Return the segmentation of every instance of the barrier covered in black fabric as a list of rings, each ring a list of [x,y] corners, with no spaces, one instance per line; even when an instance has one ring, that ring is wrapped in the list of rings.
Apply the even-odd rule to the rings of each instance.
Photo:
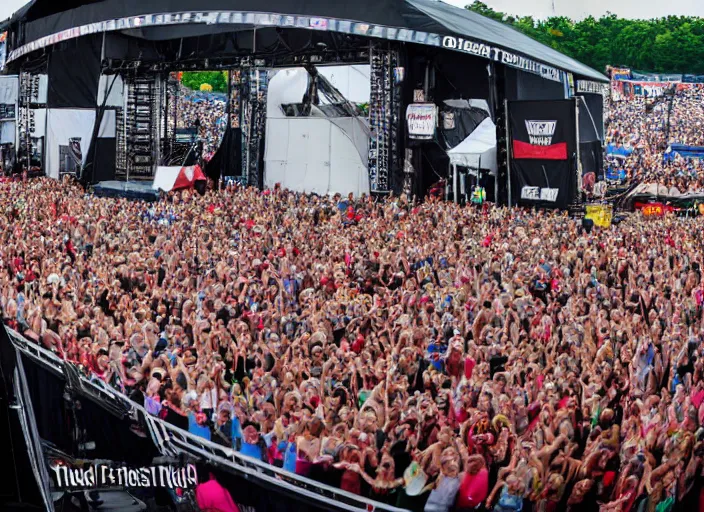
[[[0,458],[3,462],[3,477],[0,481],[0,510],[4,511],[25,510],[44,510],[38,481],[33,476],[32,461],[30,457],[29,446],[30,440],[25,437],[20,416],[26,413],[24,407],[12,408],[10,404],[18,404],[18,398],[15,392],[15,369],[17,365],[17,356],[16,351],[7,334],[4,325],[0,325],[0,419],[0,437],[2,441],[0,448]]]
[[[240,510],[250,510],[258,512],[287,512],[293,510],[300,512],[319,512],[341,510],[343,509],[330,502],[324,505],[317,501],[311,500],[304,500],[300,494],[287,491],[284,487],[272,484],[263,486],[261,482],[256,482],[244,476],[212,466],[208,468],[214,475],[219,483],[228,490]]]
[[[92,174],[94,182],[109,181],[115,179],[116,169],[116,138],[96,138],[95,157],[93,164],[94,168]]]
[[[511,68],[506,68],[505,87],[505,96],[509,101],[514,100],[557,100],[565,98],[565,87],[563,83],[543,79],[536,75]]]
[[[582,99],[580,102],[580,140],[583,142],[588,142],[596,140],[604,141],[604,99],[602,95],[598,94],[577,94]]]
[[[105,410],[96,402],[86,399],[81,399],[81,408],[77,412],[78,421],[81,428],[85,429],[86,442],[95,442],[95,449],[90,451],[90,456],[99,459],[115,460],[132,465],[149,465],[154,457],[160,456],[151,438],[147,435],[143,437],[136,434],[130,427],[135,423],[128,418],[117,418]]]
[[[570,100],[558,101],[524,101],[509,102],[509,116],[511,148],[510,172],[512,203],[530,207],[540,207],[566,209],[574,200],[576,193],[576,182],[575,161],[577,145],[576,136],[575,102]]]
[[[603,175],[603,149],[600,141],[592,141],[590,142],[580,142],[580,158],[582,165],[582,175],[586,174],[593,171],[597,177]]]
[[[148,413],[140,406],[139,391],[131,395],[137,402],[132,402],[118,392],[112,391],[81,376],[78,368],[35,346],[15,333],[11,339],[0,339],[9,347],[22,353],[21,377],[28,388],[26,403],[30,403],[41,443],[34,462],[48,466],[41,477],[46,490],[65,491],[74,496],[84,496],[79,490],[95,490],[108,488],[117,492],[124,490],[143,500],[154,510],[157,505],[169,506],[169,510],[192,510],[187,498],[176,500],[181,504],[174,509],[174,494],[167,489],[192,489],[196,479],[201,483],[208,481],[211,473],[240,506],[240,510],[263,512],[296,510],[306,512],[357,510],[388,510],[387,506],[339,490],[341,471],[312,472],[307,480],[244,457],[230,457],[228,450],[178,430],[156,418],[146,422]],[[10,358],[2,356],[2,371],[11,371]],[[182,476],[171,471],[171,479],[156,466],[184,472]],[[0,494],[0,510],[13,510],[4,506]],[[21,474],[25,477],[32,472],[30,467]],[[0,398],[3,390],[4,379],[0,384]],[[161,453],[157,445],[168,449]],[[65,469],[53,471],[59,466]]]
[[[48,108],[96,108],[101,65],[101,35],[84,37],[63,43],[62,47],[52,52],[49,59]]]
[[[63,393],[64,381],[46,368],[36,364],[29,358],[23,355],[23,364],[33,405],[38,432],[42,439],[51,443],[63,450],[72,450],[73,446],[70,429],[70,421],[65,413]]]
[[[228,126],[224,135],[220,146],[209,162],[205,165],[205,175],[217,184],[221,176],[225,176],[229,177],[242,175],[241,162],[241,129]]]
[[[73,397],[81,403],[72,414],[67,408],[64,394],[66,387],[66,380],[28,357],[23,355],[23,365],[33,405],[38,433],[43,440],[51,443],[61,450],[73,456],[77,456],[75,443],[72,433],[73,426],[77,424],[85,436],[83,442],[95,442],[95,449],[90,452],[91,457],[102,459],[117,460],[133,464],[146,464],[159,453],[151,440],[137,435],[129,428],[134,423],[127,418],[122,419],[115,416],[92,400],[78,396]]]

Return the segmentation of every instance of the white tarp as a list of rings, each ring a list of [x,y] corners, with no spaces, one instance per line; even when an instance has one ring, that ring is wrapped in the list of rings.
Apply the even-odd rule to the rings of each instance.
[[[364,167],[368,169],[370,130],[367,124],[356,118],[328,118],[330,122],[339,128],[347,136],[357,149],[360,158]]]
[[[330,82],[348,100],[354,103],[368,103],[370,98],[370,65],[351,65],[349,66],[322,66],[317,69],[319,73],[327,78]]]
[[[272,187],[277,183],[291,190],[324,194],[338,192],[346,194],[352,192],[357,196],[370,191],[367,167],[369,136],[369,130],[362,118],[328,118],[315,107],[310,117],[286,117],[281,105],[301,102],[307,89],[309,74],[304,68],[282,69],[271,76],[268,88],[267,105],[265,168],[265,186]]]
[[[118,74],[116,79],[114,75],[102,75],[100,76],[97,100],[97,104],[101,106],[109,89],[110,93],[106,105],[108,107],[124,107],[125,84],[121,76]],[[110,88],[112,84],[112,89]]]
[[[9,104],[16,105],[18,100],[18,77],[16,76],[0,76],[0,104]]]
[[[461,99],[449,99],[444,101],[443,103],[449,107],[456,108],[475,108],[486,111],[490,116],[492,115],[487,101],[483,99],[471,99],[467,100]]]
[[[49,109],[47,124],[47,138],[45,146],[46,156],[46,172],[47,176],[58,179],[60,166],[60,153],[59,146],[68,146],[70,138],[80,138],[81,151],[84,165],[92,137],[96,113],[94,109]]]
[[[157,167],[152,187],[155,190],[164,190],[166,193],[172,190],[182,168],[181,166],[161,166]]]
[[[489,170],[493,176],[497,171],[497,154],[496,127],[490,118],[486,118],[467,138],[454,148],[450,149],[448,152],[451,164],[475,169],[479,168]]]
[[[4,144],[9,143],[15,144],[16,132],[16,123],[13,121],[7,121],[5,122],[0,122],[0,144]]]
[[[116,110],[105,110],[101,123],[98,134],[98,138],[116,138]]]
[[[638,195],[668,196],[669,196],[670,189],[667,186],[654,183],[641,183],[634,188],[629,194],[628,192],[628,197],[632,197]]]
[[[367,170],[353,142],[346,133],[331,121],[341,122],[341,119],[293,117],[281,119],[267,120],[267,139],[265,161],[265,187],[273,188],[276,183],[280,183],[282,187],[301,192],[327,194],[338,192],[344,194],[353,193],[358,197],[363,193],[369,193],[369,180]]]
[[[281,107],[282,104],[300,103],[307,89],[309,76],[308,72],[302,68],[291,68],[289,69],[284,69],[273,72],[270,76],[267,94],[267,123],[272,119],[276,119],[287,118]]]

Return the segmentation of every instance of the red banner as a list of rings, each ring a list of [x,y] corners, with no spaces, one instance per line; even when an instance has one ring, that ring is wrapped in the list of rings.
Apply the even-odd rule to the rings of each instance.
[[[187,188],[191,188],[195,185],[196,181],[204,181],[207,180],[199,165],[194,165],[196,166],[183,167],[180,171],[174,183],[172,190],[177,190]]]
[[[674,207],[659,202],[653,203],[645,203],[635,202],[634,206],[636,210],[640,210],[645,217],[655,216],[659,217],[671,212],[676,211]]]
[[[563,142],[546,146],[535,145],[525,142],[517,140],[514,140],[513,147],[513,157],[517,159],[532,159],[555,160],[567,160],[567,143]]]

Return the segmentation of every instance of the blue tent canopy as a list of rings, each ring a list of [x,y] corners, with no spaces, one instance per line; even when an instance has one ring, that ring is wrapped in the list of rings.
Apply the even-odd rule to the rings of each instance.
[[[611,156],[616,157],[625,158],[631,155],[633,151],[633,149],[628,148],[624,146],[619,147],[612,143],[607,145],[606,152],[607,156]]]
[[[682,144],[672,144],[668,149],[664,157],[666,161],[672,161],[677,154],[685,158],[704,158],[704,146],[690,146]]]

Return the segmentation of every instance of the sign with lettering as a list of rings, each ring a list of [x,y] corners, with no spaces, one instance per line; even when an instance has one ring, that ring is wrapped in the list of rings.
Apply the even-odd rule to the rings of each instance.
[[[408,126],[408,135],[410,139],[419,140],[429,140],[434,137],[437,124],[437,107],[431,103],[424,103],[422,104],[411,104],[407,106],[406,118]]]
[[[445,36],[442,41],[442,47],[460,51],[491,60],[519,69],[539,75],[543,78],[558,82],[562,82],[562,71],[550,66],[487,44],[452,36]]]
[[[603,96],[607,95],[609,90],[608,84],[593,81],[581,80],[577,80],[577,93],[586,94],[599,94]]]
[[[663,204],[659,203],[646,204],[642,209],[642,212],[645,217],[658,216],[663,216],[665,212],[665,208]]]
[[[550,146],[557,126],[557,121],[544,121],[526,120],[525,122],[527,131],[529,136],[530,144],[541,146]]]
[[[455,36],[444,36],[439,34],[381,25],[375,25],[340,19],[236,11],[202,12],[193,11],[162,14],[147,14],[139,16],[112,19],[71,28],[39,38],[13,50],[9,55],[8,62],[13,61],[29,53],[66,40],[90,34],[134,28],[143,28],[184,24],[227,25],[239,25],[243,24],[262,27],[296,28],[336,32],[404,42],[410,42],[468,53],[535,74],[547,79],[558,82],[563,82],[563,71],[551,66],[488,44]]]
[[[585,218],[592,220],[596,226],[607,228],[611,226],[612,221],[613,209],[612,205],[586,205]]]
[[[575,100],[553,100],[549,101],[509,101],[510,172],[511,200],[528,207],[567,208],[574,199],[577,188],[577,174],[573,157],[576,147]]]
[[[537,201],[556,202],[560,190],[556,188],[543,188],[532,186],[526,186],[522,188],[521,195],[521,199],[532,201]]]
[[[198,483],[196,468],[192,463],[182,467],[165,465],[159,465],[137,468],[108,463],[95,463],[87,462],[80,466],[73,467],[60,461],[51,461],[50,466],[53,489],[61,490],[86,490],[117,487],[122,488],[146,488],[189,489],[195,488]]]

